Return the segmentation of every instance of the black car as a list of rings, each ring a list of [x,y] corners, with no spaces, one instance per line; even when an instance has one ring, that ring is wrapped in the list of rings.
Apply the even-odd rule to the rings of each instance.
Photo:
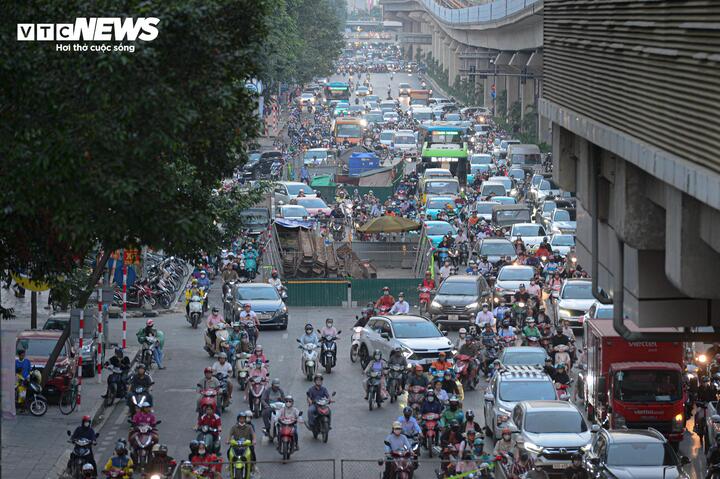
[[[247,180],[275,179],[277,171],[278,165],[282,164],[283,156],[281,151],[266,151],[257,156],[253,155],[252,159],[248,161],[243,168],[243,177]]]
[[[483,303],[490,302],[491,290],[483,276],[463,275],[455,275],[447,278],[440,286],[429,307],[430,316],[434,323],[453,323],[465,326],[472,324],[476,315]]]
[[[273,286],[261,283],[243,283],[237,282],[232,285],[224,300],[224,314],[226,321],[231,322],[239,321],[240,315],[245,304],[250,303],[252,311],[257,314],[261,327],[274,327],[285,330],[288,324],[288,309]]]

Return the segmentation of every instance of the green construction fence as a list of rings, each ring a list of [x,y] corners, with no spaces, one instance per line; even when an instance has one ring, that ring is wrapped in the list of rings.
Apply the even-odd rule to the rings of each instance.
[[[423,280],[420,278],[382,278],[378,279],[295,279],[284,281],[288,291],[287,306],[317,307],[324,306],[340,306],[347,301],[349,282],[351,289],[352,301],[359,305],[363,305],[370,301],[375,301],[381,296],[383,286],[390,286],[391,294],[396,297],[399,292],[404,292],[408,301],[412,304],[417,303],[417,286]]]

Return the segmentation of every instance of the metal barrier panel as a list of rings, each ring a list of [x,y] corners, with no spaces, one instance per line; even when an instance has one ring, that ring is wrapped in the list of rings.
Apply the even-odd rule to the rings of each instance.
[[[398,233],[389,235],[400,239],[404,234],[406,241],[353,241],[350,245],[354,253],[362,260],[370,260],[376,268],[387,268],[412,269],[414,265],[417,253],[418,241],[418,234]]]
[[[352,300],[359,305],[363,305],[370,301],[375,301],[381,296],[383,286],[389,286],[392,294],[395,298],[400,291],[404,292],[407,300],[411,306],[416,306],[418,302],[417,288],[423,279],[413,278],[399,278],[395,279],[381,278],[377,279],[352,279]]]
[[[288,280],[283,283],[287,288],[288,299],[285,303],[289,306],[341,306],[343,301],[347,300],[347,280],[329,280],[319,279],[317,280]]]
[[[286,462],[280,461],[258,461],[255,463],[256,467],[256,471],[252,476],[253,479],[336,479],[335,463],[335,459],[326,459],[324,460],[290,460]],[[211,467],[221,471],[221,475],[216,477],[229,478],[233,477],[230,465],[226,462],[194,465],[190,468],[183,467],[182,463],[176,470],[173,479],[196,479],[199,477],[206,477],[194,474],[194,469],[199,466],[206,467]],[[237,475],[239,479],[243,479],[244,475]]]
[[[379,465],[377,460],[370,460],[340,459],[340,479],[360,479],[381,478],[384,469],[384,465]],[[418,467],[414,472],[413,479],[437,479],[437,475],[435,471],[440,471],[442,466],[440,459],[423,459],[419,461]]]
[[[373,191],[374,196],[384,201],[389,197],[393,195],[395,188],[392,186],[383,186],[377,187],[369,186],[365,186],[343,185],[347,191],[351,196],[356,188],[361,196],[366,194],[370,191]],[[313,186],[313,189],[318,191],[327,202],[334,202],[336,186]]]

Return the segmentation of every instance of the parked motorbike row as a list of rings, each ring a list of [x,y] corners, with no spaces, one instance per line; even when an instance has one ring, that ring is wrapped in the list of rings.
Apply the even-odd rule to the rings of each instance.
[[[169,309],[183,286],[191,267],[183,260],[173,257],[164,258],[149,252],[145,261],[150,264],[146,267],[146,276],[138,279],[131,285],[127,287],[126,298],[126,304],[128,308],[146,308],[151,309],[157,306]],[[113,298],[113,304],[122,308],[123,300],[122,287],[116,286]]]

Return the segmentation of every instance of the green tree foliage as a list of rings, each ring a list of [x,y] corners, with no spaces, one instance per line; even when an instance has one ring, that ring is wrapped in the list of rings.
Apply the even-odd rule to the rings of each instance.
[[[270,86],[277,82],[293,82],[306,83],[316,77],[329,75],[333,70],[333,62],[339,55],[344,44],[342,33],[346,15],[345,0],[273,0],[272,13],[266,20],[267,28],[271,34],[261,51],[265,60],[261,76]],[[265,91],[273,92],[274,88]]]
[[[266,36],[265,19],[272,2],[253,0],[145,0],[76,2],[19,2],[4,10],[4,38],[14,38],[17,23],[71,22],[80,17],[159,17],[159,35],[153,42],[134,41],[135,53],[57,52],[53,42],[2,42],[0,49],[0,209],[0,269],[29,270],[36,278],[70,274],[84,257],[99,246],[106,252],[131,245],[146,245],[182,256],[191,256],[200,249],[218,247],[224,238],[216,225],[230,223],[228,216],[256,200],[257,195],[238,192],[214,193],[220,181],[245,161],[245,144],[256,135],[255,100],[243,84],[259,72],[257,52]],[[93,276],[99,275],[103,265],[101,260]]]

